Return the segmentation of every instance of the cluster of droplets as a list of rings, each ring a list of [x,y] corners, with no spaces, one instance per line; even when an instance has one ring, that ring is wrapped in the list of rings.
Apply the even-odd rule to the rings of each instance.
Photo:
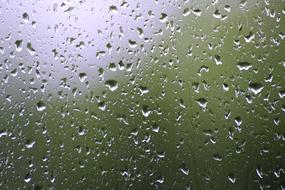
[[[0,73],[0,140],[1,154],[0,163],[2,167],[0,185],[4,189],[46,189],[70,189],[75,188],[94,189],[285,189],[284,151],[285,93],[284,74],[285,64],[284,49],[285,2],[243,0],[230,2],[221,0],[201,1],[169,1],[157,0],[149,2],[141,1],[121,1],[117,2],[80,0],[53,3],[37,1],[29,2],[4,1],[0,5]]]

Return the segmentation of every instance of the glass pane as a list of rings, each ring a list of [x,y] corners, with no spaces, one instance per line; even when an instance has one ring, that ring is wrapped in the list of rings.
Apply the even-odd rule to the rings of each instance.
[[[191,190],[285,189],[285,125],[285,82],[284,78],[285,62],[285,0],[207,0],[203,1],[195,0],[140,0],[126,1],[80,0],[76,1],[10,0],[0,0],[0,149],[0,189],[184,189]]]

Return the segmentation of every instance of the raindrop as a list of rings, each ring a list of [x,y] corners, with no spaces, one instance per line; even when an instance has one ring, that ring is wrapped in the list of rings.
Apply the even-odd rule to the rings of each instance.
[[[109,12],[113,13],[117,13],[118,10],[116,6],[114,5],[113,5],[109,7]]]
[[[249,91],[255,94],[256,95],[260,93],[261,93],[262,89],[263,91],[264,86],[260,83],[250,83],[249,86]]]
[[[108,90],[115,91],[118,87],[118,82],[115,80],[107,80],[106,82],[105,80],[105,85],[110,89]]]
[[[251,67],[252,69],[252,65],[248,62],[238,62],[237,66],[240,71],[246,70],[244,71],[246,71],[250,69]]]
[[[22,16],[23,19],[25,23],[29,23],[29,15],[26,13],[25,12]]]
[[[164,13],[161,13],[160,21],[162,22],[166,22],[168,18],[168,15]]]
[[[236,178],[234,174],[232,173],[231,172],[228,176],[228,178],[231,183],[235,183],[236,182]]]
[[[27,43],[27,48],[30,54],[33,55],[36,53],[36,50],[33,48],[31,43],[29,43],[31,42]]]
[[[26,145],[26,148],[30,149],[31,147],[32,149],[35,144],[35,141],[30,139],[29,138],[26,142],[25,147]]]
[[[151,111],[150,109],[149,111],[149,106],[145,105],[143,105],[142,108],[142,115],[143,113],[144,117],[148,117],[150,115]]]
[[[25,182],[28,183],[31,181],[31,175],[29,174],[27,174],[24,179]]]
[[[81,82],[84,82],[86,80],[87,76],[87,74],[85,73],[79,73],[79,78]]]
[[[23,40],[16,40],[15,44],[16,46],[16,51],[19,52],[22,50],[23,46]]]
[[[40,111],[40,112],[45,110],[46,108],[46,106],[44,102],[43,101],[39,101],[36,105],[37,110]]]
[[[203,109],[206,109],[207,107],[208,102],[207,101],[205,98],[201,98],[197,99],[197,102],[199,106]]]

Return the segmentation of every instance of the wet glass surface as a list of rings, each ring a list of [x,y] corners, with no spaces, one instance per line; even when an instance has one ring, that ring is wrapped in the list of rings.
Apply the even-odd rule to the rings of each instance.
[[[110,1],[92,0],[63,1],[23,0],[0,0],[0,189],[179,189],[196,190],[285,189],[285,114],[285,74],[285,0],[280,0],[207,0],[203,1],[195,0]]]

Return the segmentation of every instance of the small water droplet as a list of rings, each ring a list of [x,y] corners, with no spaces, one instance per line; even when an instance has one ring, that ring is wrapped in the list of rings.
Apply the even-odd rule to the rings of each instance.
[[[27,44],[27,48],[30,54],[33,55],[36,53],[36,50],[33,48],[31,43],[29,41]]]
[[[87,74],[85,73],[79,73],[79,78],[81,82],[84,82],[86,80],[87,76]]]
[[[105,84],[111,91],[115,91],[118,87],[118,82],[115,80],[107,80],[105,83]]]
[[[206,109],[207,107],[208,102],[207,101],[205,98],[201,98],[197,99],[197,102],[199,106],[203,109]]]
[[[22,16],[23,19],[25,23],[29,23],[29,15],[26,13],[25,12]]]
[[[23,40],[16,40],[15,43],[16,47],[16,51],[19,52],[22,50],[23,46]]]
[[[244,71],[246,71],[250,69],[251,67],[252,69],[252,65],[248,62],[238,62],[237,66],[240,71],[246,70]]]
[[[44,102],[43,101],[39,101],[36,105],[38,111],[44,111],[46,108],[46,106]]]
[[[30,149],[31,147],[32,149],[35,144],[35,141],[30,139],[29,138],[26,142],[25,147],[26,145],[26,148]]]
[[[228,178],[231,183],[235,183],[236,182],[236,178],[234,174],[232,173],[231,172],[228,176]]]
[[[255,94],[256,95],[260,93],[261,93],[262,89],[263,91],[264,86],[260,83],[254,82],[255,83],[250,83],[249,86],[249,91]]]

